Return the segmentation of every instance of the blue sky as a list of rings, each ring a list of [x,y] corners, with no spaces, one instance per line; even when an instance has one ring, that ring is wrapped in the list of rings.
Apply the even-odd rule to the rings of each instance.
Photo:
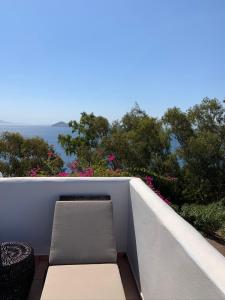
[[[201,101],[204,96],[216,97],[221,100],[225,98],[225,0],[219,0],[128,0],[53,0],[0,0],[0,120],[11,121],[34,124],[46,124],[61,120],[78,119],[80,112],[84,111],[106,116],[111,120],[119,118],[136,102],[151,115],[160,117],[168,107],[177,106],[185,109]]]

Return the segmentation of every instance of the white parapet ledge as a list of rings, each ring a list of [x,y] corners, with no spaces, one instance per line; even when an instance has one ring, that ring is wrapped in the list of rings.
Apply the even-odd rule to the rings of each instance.
[[[140,179],[131,179],[130,184],[134,187],[136,191],[143,200],[155,215],[158,219],[161,224],[165,227],[181,246],[184,250],[198,266],[204,273],[218,288],[225,296],[225,257],[217,251],[214,247],[210,245],[204,237],[192,226],[181,217],[168,205],[153,191]]]
[[[45,181],[50,182],[70,182],[74,181],[79,182],[79,181],[90,182],[97,181],[106,182],[110,181],[113,182],[117,182],[115,181],[121,182],[125,181],[125,182],[129,181],[134,177],[69,177],[71,176],[65,177],[54,176],[44,177],[39,176],[41,177],[36,176],[38,177],[0,177],[0,182],[2,181],[17,182],[34,182],[36,181],[41,182]]]

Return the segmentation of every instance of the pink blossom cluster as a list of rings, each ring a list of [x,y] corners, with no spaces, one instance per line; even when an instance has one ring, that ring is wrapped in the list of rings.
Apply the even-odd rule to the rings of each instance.
[[[145,177],[146,183],[147,185],[152,188],[154,187],[153,184],[153,178],[151,176],[147,176]]]
[[[65,172],[61,172],[57,174],[57,176],[62,177],[66,177],[70,175],[69,173]]]
[[[109,156],[108,154],[107,160],[110,162],[114,161],[116,158],[114,154],[110,154]]]
[[[50,158],[54,157],[54,153],[52,151],[48,151],[47,155],[49,159]]]
[[[75,160],[68,165],[68,166],[71,170],[73,174],[74,173],[81,177],[90,177],[94,176],[94,169],[90,167],[84,170],[80,171],[79,170],[79,160]]]
[[[90,167],[85,170],[78,173],[79,176],[82,177],[90,177],[94,176],[94,172],[93,168]]]
[[[163,201],[169,205],[171,204],[171,201],[164,197],[160,192],[160,191],[155,188],[153,184],[153,178],[150,176],[146,176],[145,179],[147,185],[160,197]]]
[[[34,168],[29,171],[28,176],[35,177],[38,175],[38,171],[40,170],[39,166],[38,168]]]
[[[68,164],[68,166],[71,170],[73,172],[77,171],[79,165],[79,161],[78,160],[74,160],[74,161]]]

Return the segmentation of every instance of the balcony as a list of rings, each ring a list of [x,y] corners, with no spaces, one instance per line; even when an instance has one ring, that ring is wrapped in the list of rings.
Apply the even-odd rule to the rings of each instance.
[[[61,195],[110,195],[113,203],[114,228],[119,255],[118,262],[127,300],[142,298],[146,300],[184,300],[188,299],[199,300],[225,299],[225,258],[206,241],[195,229],[179,216],[139,179],[135,178],[42,178],[0,178],[0,241],[16,240],[29,242],[34,248],[37,262],[36,285],[31,292],[30,300],[38,299],[47,266],[47,259],[49,252],[53,217],[55,202]]]

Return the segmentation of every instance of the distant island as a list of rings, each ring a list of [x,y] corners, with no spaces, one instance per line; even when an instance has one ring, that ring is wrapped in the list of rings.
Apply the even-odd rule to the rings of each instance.
[[[52,127],[68,127],[69,126],[68,123],[61,121],[59,122],[58,122],[52,125]]]
[[[8,124],[10,123],[2,120],[1,121],[0,119],[0,124]]]

